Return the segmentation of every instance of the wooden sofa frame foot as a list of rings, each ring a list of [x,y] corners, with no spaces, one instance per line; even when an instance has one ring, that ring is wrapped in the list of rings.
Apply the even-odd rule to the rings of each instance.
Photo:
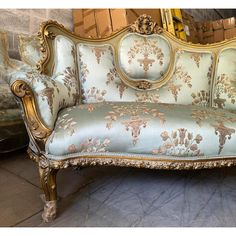
[[[59,169],[53,169],[52,167],[51,169],[49,165],[40,165],[40,161],[39,164],[39,168],[40,180],[41,184],[44,194],[41,199],[44,201],[44,210],[42,214],[42,219],[43,217],[44,222],[49,222],[53,221],[56,217],[57,211],[57,192],[56,181],[56,177],[58,170]]]

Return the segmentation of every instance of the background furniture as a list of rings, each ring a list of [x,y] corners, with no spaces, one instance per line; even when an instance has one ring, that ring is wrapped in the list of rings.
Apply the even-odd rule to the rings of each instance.
[[[20,52],[23,62],[9,58],[8,53],[8,46],[7,33],[3,31],[0,31],[0,153],[5,153],[17,150],[22,148],[28,146],[29,140],[21,114],[21,110],[20,110],[10,89],[9,84],[9,80],[10,76],[13,71],[22,70],[36,66],[36,63],[40,58],[39,48],[35,36],[31,37],[21,36],[19,44]],[[27,41],[27,44],[24,42]]]

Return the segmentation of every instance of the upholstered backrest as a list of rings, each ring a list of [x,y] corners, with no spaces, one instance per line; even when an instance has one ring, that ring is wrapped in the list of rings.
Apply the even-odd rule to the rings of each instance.
[[[140,16],[134,24],[104,39],[86,39],[74,35],[56,23],[51,21],[44,24],[40,34],[42,46],[45,52],[45,57],[37,67],[40,71],[49,75],[68,72],[73,73],[77,76],[80,89],[80,102],[85,103],[90,103],[108,101],[127,101],[150,102],[174,103],[183,104],[193,104],[203,106],[209,106],[220,103],[216,101],[218,81],[221,74],[228,73],[232,85],[235,75],[234,63],[232,58],[236,58],[236,40],[231,40],[220,43],[209,45],[195,45],[179,40],[169,33],[163,30],[150,20],[152,19],[148,16]],[[225,64],[228,60],[232,62],[227,64],[229,68],[225,70]],[[225,91],[223,96],[228,96]],[[233,99],[229,104],[235,101]],[[227,105],[225,107],[233,108]]]
[[[235,109],[236,109],[236,46],[233,47],[228,47],[224,49],[223,48],[219,54],[219,56],[216,71],[214,84],[213,99],[213,106],[220,108]]]

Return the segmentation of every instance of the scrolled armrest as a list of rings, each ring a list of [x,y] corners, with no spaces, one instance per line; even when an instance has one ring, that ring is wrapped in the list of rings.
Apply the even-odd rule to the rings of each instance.
[[[13,93],[21,102],[23,110],[25,117],[25,121],[33,136],[36,140],[45,142],[47,138],[53,130],[55,121],[57,118],[58,111],[62,108],[75,105],[77,97],[78,91],[77,87],[73,83],[73,78],[71,78],[71,82],[70,87],[65,85],[64,80],[68,78],[61,74],[56,77],[52,78],[46,75],[40,74],[34,70],[29,70],[27,71],[17,71],[11,74],[10,79],[10,86]]]
[[[24,110],[25,120],[33,136],[36,140],[40,140],[40,141],[46,138],[48,138],[46,137],[52,133],[51,129],[44,125],[43,121],[39,115],[39,114],[36,107],[36,100],[30,86],[24,81],[22,80],[15,80],[11,85],[11,89],[15,96],[16,96],[21,100],[23,109]]]

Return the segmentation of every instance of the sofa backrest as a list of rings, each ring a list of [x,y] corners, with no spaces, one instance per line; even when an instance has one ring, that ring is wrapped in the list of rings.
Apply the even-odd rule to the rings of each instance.
[[[214,83],[213,86],[213,105],[214,107],[231,109],[236,109],[236,51],[235,40],[234,43],[223,48],[218,55],[216,66]]]
[[[43,23],[39,35],[42,48],[45,53],[43,60],[38,65],[38,69],[43,73],[56,76],[61,74],[76,73],[80,87],[80,98],[82,103],[90,103],[108,101],[128,101],[151,102],[173,103],[184,104],[194,104],[202,106],[214,106],[219,107],[234,108],[235,104],[236,88],[235,84],[236,78],[236,39],[226,41],[210,45],[191,44],[180,40],[171,34],[158,27],[154,21],[153,23],[150,16],[142,15],[137,19],[135,23],[106,38],[100,39],[87,39],[76,36],[54,21]]]

